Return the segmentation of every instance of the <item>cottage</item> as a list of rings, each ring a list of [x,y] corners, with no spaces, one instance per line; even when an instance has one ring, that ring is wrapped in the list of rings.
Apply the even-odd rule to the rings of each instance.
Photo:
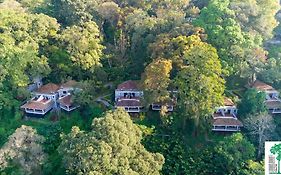
[[[60,85],[61,86],[51,83],[49,83],[40,87],[32,93],[34,97],[26,103],[20,107],[25,110],[26,113],[31,114],[44,115],[54,108],[60,108],[66,111],[70,112],[79,107],[79,106],[73,104],[72,95],[74,90],[81,90],[75,86],[78,85],[76,84],[78,83],[72,80]]]
[[[250,88],[254,88],[258,90],[258,91],[262,91],[265,92],[266,95],[265,104],[270,113],[275,114],[280,114],[281,112],[281,100],[279,98],[279,92],[271,86],[258,80],[255,80],[250,86]]]
[[[60,87],[57,85],[52,83],[48,83],[48,84],[41,86],[40,88],[33,92],[34,97],[29,101],[20,107],[25,110],[26,113],[33,114],[44,115],[48,112],[54,107],[56,106],[56,102],[59,96],[58,97],[58,92],[57,92]]]
[[[68,112],[72,111],[78,108],[79,106],[74,104],[73,101],[72,95],[66,95],[68,96],[61,97],[59,100],[60,108]]]
[[[79,106],[74,104],[73,101],[73,97],[72,95],[74,91],[79,91],[82,89],[78,88],[78,83],[76,81],[72,80],[71,80],[64,83],[63,83],[58,91],[59,95],[59,100],[58,100],[60,108],[68,112],[72,111],[78,108]]]
[[[137,113],[141,111],[143,108],[142,101],[141,101],[143,97],[143,91],[139,89],[138,85],[136,81],[128,80],[130,81],[126,81],[118,85],[117,89],[115,91],[115,101],[116,107],[120,107],[124,108],[127,112]]]
[[[212,131],[224,131],[231,132],[240,131],[240,129],[243,125],[237,118],[237,109],[235,105],[232,101],[232,100],[228,98],[224,98],[224,105],[220,107],[217,108],[215,113],[213,115],[213,126]]]

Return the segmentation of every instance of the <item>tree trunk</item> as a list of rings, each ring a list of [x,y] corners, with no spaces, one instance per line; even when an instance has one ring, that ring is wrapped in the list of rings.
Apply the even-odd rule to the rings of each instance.
[[[183,118],[182,128],[183,132],[186,128],[186,118]]]
[[[261,146],[262,142],[261,144],[262,141],[260,133],[261,134],[260,132],[259,136],[259,140],[258,151],[258,156],[256,157],[260,158],[261,154]]]
[[[198,136],[198,131],[199,121],[199,117],[196,116],[194,120],[194,127],[193,136],[196,137]]]
[[[208,133],[209,132],[205,131],[205,141],[209,141]]]

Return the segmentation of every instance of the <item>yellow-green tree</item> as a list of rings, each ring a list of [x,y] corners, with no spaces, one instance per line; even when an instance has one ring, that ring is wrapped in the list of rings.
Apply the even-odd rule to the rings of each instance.
[[[61,154],[68,173],[73,174],[80,174],[109,175],[113,174],[134,175],[157,175],[161,169],[164,162],[164,158],[161,154],[148,152],[141,143],[142,133],[138,126],[133,123],[128,113],[121,109],[107,112],[104,117],[93,119],[92,131],[87,133],[81,130],[77,127],[73,127],[70,133],[62,137],[63,140],[59,148]]]
[[[96,23],[94,22],[87,22],[79,26],[74,25],[65,29],[60,37],[60,39],[62,46],[66,48],[66,50],[69,55],[72,62],[76,65],[80,67],[85,70],[88,69],[95,68],[93,67],[101,66],[100,60],[103,54],[103,51],[104,47],[101,43],[102,41],[102,37],[100,33],[99,29]]]
[[[194,124],[196,129],[200,126],[206,124],[211,115],[214,111],[215,107],[221,105],[222,99],[222,95],[224,91],[224,80],[221,76],[222,72],[220,61],[216,49],[209,44],[202,42],[198,36],[193,35],[193,36],[188,37],[186,42],[191,44],[187,48],[184,53],[183,60],[183,64],[175,80],[177,85],[179,89],[179,95],[180,97],[179,102],[180,106],[183,111],[182,115],[183,119],[183,123],[185,125],[186,119],[190,118],[194,120]]]
[[[170,72],[172,69],[172,61],[170,60],[162,59],[158,59],[156,60],[155,60],[146,67],[143,76],[143,84],[145,92],[146,98],[149,104],[155,102],[162,102],[167,101],[168,98],[169,100],[169,96],[168,87],[170,83]]]

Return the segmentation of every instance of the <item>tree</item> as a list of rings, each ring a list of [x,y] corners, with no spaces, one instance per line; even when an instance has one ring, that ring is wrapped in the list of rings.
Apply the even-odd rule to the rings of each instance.
[[[143,76],[143,86],[146,93],[145,94],[148,104],[150,104],[154,102],[167,102],[168,99],[169,101],[169,96],[168,87],[170,83],[170,72],[172,69],[172,60],[158,59],[156,60],[155,60],[146,67]]]
[[[184,111],[182,115],[185,124],[186,119],[189,118],[194,119],[195,124],[195,128],[199,129],[198,128],[199,124],[207,123],[206,121],[199,123],[200,120],[204,120],[209,118],[214,111],[215,107],[220,106],[222,102],[222,95],[224,91],[224,81],[221,77],[222,72],[220,62],[215,48],[210,45],[206,43],[202,42],[198,36],[193,35],[187,38],[190,43],[195,43],[189,47],[184,53],[183,60],[184,65],[182,66],[180,71],[177,76],[175,81],[177,86],[178,86],[180,99],[179,98],[179,102],[180,108]]]
[[[253,159],[254,158],[255,148],[247,139],[246,140],[240,132],[229,137],[227,137],[216,146],[214,150],[216,155],[214,159],[217,161],[213,161],[219,166],[216,168],[221,168],[221,172],[223,172],[226,174],[231,174],[235,173],[239,174],[239,172],[245,168],[246,162]]]
[[[93,17],[93,15],[96,11],[95,10],[98,4],[99,0],[52,0],[52,3],[54,7],[54,14],[59,21],[60,22],[65,25],[68,26],[74,25],[91,21]]]
[[[264,174],[264,168],[262,164],[258,162],[253,161],[254,159],[255,149],[254,145],[249,142],[241,133],[237,133],[229,136],[225,137],[219,141],[209,142],[204,144],[203,148],[189,149],[188,150],[187,154],[189,158],[187,160],[188,174],[237,174],[241,175],[258,174]]]
[[[200,27],[204,28],[208,36],[208,42],[218,49],[218,53],[220,57],[225,74],[235,74],[240,73],[241,69],[248,66],[244,66],[250,64],[248,59],[255,59],[255,57],[250,55],[254,49],[260,48],[262,41],[261,37],[256,37],[250,33],[243,31],[240,25],[237,21],[235,15],[235,11],[230,8],[230,0],[211,0],[207,7],[203,8],[198,19],[194,20],[193,24]]]
[[[280,167],[281,153],[281,144],[275,144],[272,148],[271,146],[270,152],[273,154],[277,155],[276,159],[278,160],[278,174],[280,174]]]
[[[264,102],[266,98],[266,96],[264,92],[259,92],[255,89],[248,89],[244,94],[241,101],[238,105],[238,112],[241,117],[244,117],[248,115],[254,115],[261,112],[265,112],[266,111],[266,107]]]
[[[101,43],[102,41],[102,37],[100,33],[99,29],[95,22],[88,22],[84,23],[80,26],[75,26],[75,25],[67,28],[63,31],[60,37],[60,41],[62,42],[62,46],[66,48],[66,50],[69,55],[72,62],[76,65],[80,67],[85,70],[97,67],[101,65],[100,61],[103,55],[103,51],[104,47]]]
[[[279,5],[278,1],[274,0],[249,0],[243,1],[235,0],[231,0],[229,6],[229,8],[233,10],[235,13],[235,17],[236,21],[238,21],[244,32],[245,31],[251,33],[252,35],[256,35],[256,37],[260,37],[266,40],[272,37],[273,30],[277,25],[278,23],[275,17],[276,14],[280,8]]]
[[[165,159],[165,163],[164,164],[161,172],[163,175],[180,174],[197,174],[194,172],[190,171],[190,167],[192,166],[189,161],[189,160],[193,160],[191,153],[186,148],[187,146],[185,142],[182,138],[185,137],[180,133],[175,131],[164,129],[157,129],[155,132],[148,136],[144,138],[143,142],[146,148],[150,151],[155,152],[159,152],[164,155]]]
[[[251,137],[256,143],[257,141],[258,149],[258,155],[257,153],[258,158],[261,158],[261,156],[264,150],[264,145],[265,141],[270,139],[273,137],[275,129],[275,125],[272,116],[270,115],[266,112],[264,112],[257,114],[253,115],[249,115],[244,121],[243,123],[245,128],[248,130]]]
[[[82,131],[77,127],[73,127],[71,133],[62,137],[63,140],[59,148],[59,152],[63,155],[63,159],[66,166],[67,172],[77,174],[131,174],[154,174],[158,174],[161,169],[164,162],[164,157],[158,153],[149,153],[141,144],[142,132],[131,120],[129,115],[123,109],[118,109],[115,111],[108,111],[103,118],[97,118],[93,120],[92,131],[88,133]]]
[[[2,60],[0,64],[1,72],[0,84],[4,79],[9,79],[9,83],[18,86],[25,86],[30,82],[29,77],[43,76],[48,74],[50,70],[48,65],[46,56],[40,52],[43,46],[47,45],[49,41],[55,37],[59,26],[56,21],[56,20],[45,15],[40,14],[36,15],[10,10],[0,10],[0,21],[1,29],[0,38],[2,42],[0,44],[0,53],[1,51],[0,59]]]
[[[19,165],[22,170],[25,174],[32,174],[40,172],[40,168],[44,161],[46,157],[46,156],[43,151],[43,149],[41,145],[44,141],[44,137],[41,136],[37,134],[36,130],[28,126],[22,125],[20,128],[16,129],[16,131],[10,136],[8,141],[0,150],[0,171],[2,168],[2,170],[12,165],[8,165],[10,160],[14,165]]]
[[[281,56],[280,58],[276,57],[277,58],[272,58],[268,59],[262,71],[260,71],[257,75],[262,81],[267,83],[272,84],[277,87],[279,87],[281,84]]]

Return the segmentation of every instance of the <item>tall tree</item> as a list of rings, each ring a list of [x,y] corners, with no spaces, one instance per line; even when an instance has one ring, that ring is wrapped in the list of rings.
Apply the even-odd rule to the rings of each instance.
[[[44,142],[44,138],[41,136],[37,134],[36,130],[35,130],[31,127],[23,125],[20,128],[16,129],[16,131],[10,136],[8,141],[0,150],[0,171],[2,168],[2,170],[10,166],[9,161],[10,161],[15,165],[19,165],[21,170],[26,174],[35,174],[40,173],[41,169],[41,167],[46,157],[46,156],[43,151],[43,148],[41,144]]]
[[[0,60],[1,58],[0,66],[1,70],[0,72],[1,76],[0,81],[5,79],[9,79],[11,84],[18,86],[24,86],[29,83],[29,77],[35,77],[39,75],[46,75],[49,71],[49,67],[47,62],[47,58],[40,52],[43,46],[47,45],[49,41],[55,37],[59,26],[56,21],[56,20],[45,15],[40,14],[36,15],[10,10],[0,10],[0,23],[1,27],[0,40],[1,40],[0,45]]]
[[[240,25],[236,20],[235,16],[235,12],[229,8],[230,0],[211,0],[207,7],[203,8],[198,19],[194,20],[194,25],[204,28],[208,36],[208,42],[218,49],[218,51],[224,70],[226,70],[228,74],[235,74],[240,72],[241,68],[245,67],[244,64],[248,64],[248,60],[244,57],[250,53],[251,53],[251,50],[257,48],[261,45],[261,38],[256,38],[252,35],[243,31]]]
[[[216,154],[214,159],[216,163],[218,166],[217,168],[222,172],[223,172],[227,174],[243,174],[243,169],[245,169],[248,161],[253,159],[254,158],[255,148],[241,133],[236,133],[238,134],[233,134],[233,135],[222,140],[215,148],[215,152]],[[225,167],[226,163],[227,161],[227,167],[226,165]]]
[[[65,163],[68,172],[76,174],[102,174],[106,175],[113,174],[137,174],[144,174],[153,175],[158,174],[161,169],[164,162],[164,158],[161,154],[148,152],[141,144],[142,132],[131,120],[129,115],[123,109],[118,109],[113,112],[109,110],[103,118],[97,118],[93,120],[93,130],[88,133],[82,131],[77,127],[73,127],[71,133],[63,136],[63,140],[59,148],[59,152],[63,155],[63,159]]]
[[[210,45],[206,43],[202,42],[198,36],[193,35],[186,39],[191,43],[195,44],[190,46],[184,53],[183,60],[184,65],[182,66],[180,71],[177,76],[175,81],[179,89],[179,94],[180,98],[179,102],[181,107],[184,111],[182,115],[185,123],[186,119],[190,118],[194,119],[196,130],[200,124],[206,123],[207,122],[198,123],[202,120],[205,120],[209,118],[214,111],[215,107],[219,106],[222,102],[222,95],[224,91],[224,81],[221,77],[222,71],[219,59],[215,48]]]
[[[81,26],[75,26],[75,25],[67,28],[63,31],[60,37],[60,41],[62,42],[62,46],[66,48],[66,50],[70,57],[70,60],[76,65],[80,67],[85,70],[97,67],[101,65],[100,61],[103,55],[103,51],[104,47],[101,43],[102,41],[102,37],[100,33],[99,29],[95,22],[88,22],[81,24]]]
[[[233,10],[235,13],[235,17],[236,21],[238,21],[243,30],[250,33],[256,37],[260,37],[265,40],[271,38],[273,35],[273,29],[278,25],[277,21],[275,17],[276,14],[280,8],[280,6],[278,0],[247,0],[243,1],[235,0],[231,0],[229,6],[229,8]]]
[[[274,135],[275,127],[275,125],[272,116],[270,115],[266,112],[264,112],[254,115],[250,115],[245,119],[243,123],[245,128],[248,130],[251,137],[254,142],[256,142],[258,146],[258,158],[261,158],[262,153],[264,153],[264,145],[265,141],[272,139]]]
[[[172,69],[172,60],[158,59],[156,60],[155,60],[146,67],[143,76],[143,84],[145,92],[146,99],[149,101],[146,101],[150,104],[154,102],[164,102],[168,100],[169,100],[169,96],[168,87],[170,83],[170,72]]]
[[[54,13],[55,17],[59,20],[59,22],[67,26],[69,26],[77,24],[91,21],[98,5],[99,0],[52,0],[52,3],[54,7]]]
[[[266,107],[264,103],[265,99],[266,96],[264,92],[259,92],[255,89],[248,89],[244,94],[241,101],[238,105],[238,109],[239,114],[241,117],[245,117],[248,115],[254,115],[261,112],[265,112],[266,111]]]

